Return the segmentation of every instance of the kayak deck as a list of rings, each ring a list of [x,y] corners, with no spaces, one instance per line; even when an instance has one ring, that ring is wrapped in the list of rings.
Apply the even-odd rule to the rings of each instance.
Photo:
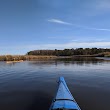
[[[81,110],[73,97],[67,86],[65,81],[63,77],[60,77],[59,80],[58,84],[59,86],[57,92],[57,93],[53,101],[52,102],[51,106],[49,110]]]

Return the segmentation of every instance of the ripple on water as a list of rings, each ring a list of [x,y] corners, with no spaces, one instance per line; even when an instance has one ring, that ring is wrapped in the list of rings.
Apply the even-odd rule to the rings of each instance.
[[[0,110],[8,110],[6,109],[14,110],[45,110],[43,109],[48,110],[49,107],[52,99],[53,98],[56,91],[57,85],[56,81],[57,81],[59,76],[64,76],[68,85],[70,89],[70,90],[79,104],[81,106],[82,110],[110,110],[109,101],[110,103],[110,62],[101,60],[91,61],[90,58],[88,62],[86,58],[86,61],[80,60],[82,61],[75,61],[71,60],[67,61],[63,60],[51,61],[27,61],[25,62],[8,65],[4,62],[0,62]]]

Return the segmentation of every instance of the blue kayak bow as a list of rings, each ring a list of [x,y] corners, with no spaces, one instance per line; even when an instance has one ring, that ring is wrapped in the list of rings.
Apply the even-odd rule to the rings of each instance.
[[[65,81],[63,77],[60,77],[58,83],[58,89],[55,97],[54,100],[53,100],[49,110],[81,110],[77,103],[73,97],[67,86]]]

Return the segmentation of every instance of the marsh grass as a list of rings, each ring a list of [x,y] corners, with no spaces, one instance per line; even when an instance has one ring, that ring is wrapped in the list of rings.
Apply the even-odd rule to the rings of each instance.
[[[47,59],[52,59],[57,57],[55,56],[41,56],[27,55],[4,55],[0,56],[0,61],[18,61],[23,60],[23,61],[27,60],[31,60],[44,59],[42,60]]]

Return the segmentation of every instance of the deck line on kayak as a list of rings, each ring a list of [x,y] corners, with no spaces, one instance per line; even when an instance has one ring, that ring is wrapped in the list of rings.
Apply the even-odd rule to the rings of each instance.
[[[72,95],[63,77],[60,77],[58,83],[58,87],[57,92],[53,100],[49,110],[53,110],[62,109],[71,110],[69,109],[73,110],[71,109],[77,110],[81,110],[79,106]]]

